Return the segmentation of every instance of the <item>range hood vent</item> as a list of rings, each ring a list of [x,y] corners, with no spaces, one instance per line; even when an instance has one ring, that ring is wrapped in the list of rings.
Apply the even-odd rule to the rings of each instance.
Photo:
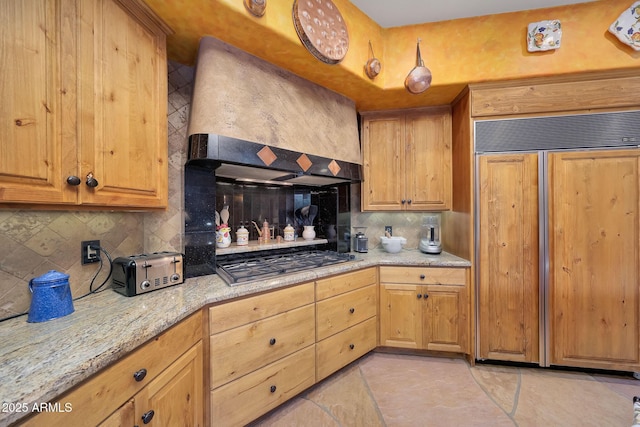
[[[190,148],[188,164],[215,170],[215,175],[240,180],[253,180],[295,185],[326,185],[344,182],[359,182],[361,178],[361,156],[357,115],[354,102],[343,96],[293,74],[212,37],[205,37],[201,40],[195,74],[188,131]]]
[[[361,175],[361,165],[318,156],[311,155],[222,136],[210,134],[208,135],[192,135],[189,140],[189,166],[194,166],[215,171],[215,176],[241,182],[256,182],[266,184],[320,186],[359,182]]]

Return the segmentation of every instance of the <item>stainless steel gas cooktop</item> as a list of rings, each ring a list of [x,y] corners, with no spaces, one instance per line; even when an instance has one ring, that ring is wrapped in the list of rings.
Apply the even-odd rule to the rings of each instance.
[[[311,250],[277,254],[257,255],[247,254],[219,259],[216,264],[216,272],[230,285],[234,285],[306,270],[354,260],[354,256],[347,253],[342,253],[331,251]]]

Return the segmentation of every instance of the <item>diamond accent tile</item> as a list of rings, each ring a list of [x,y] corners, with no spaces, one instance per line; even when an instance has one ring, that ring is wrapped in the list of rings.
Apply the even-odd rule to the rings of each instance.
[[[258,156],[264,163],[267,166],[271,165],[277,158],[277,157],[273,151],[267,146],[264,146],[257,154]]]
[[[306,154],[302,154],[297,160],[298,165],[306,172],[312,165],[313,164]]]
[[[341,169],[338,163],[334,160],[333,160],[329,163],[328,167],[334,176],[337,176]]]

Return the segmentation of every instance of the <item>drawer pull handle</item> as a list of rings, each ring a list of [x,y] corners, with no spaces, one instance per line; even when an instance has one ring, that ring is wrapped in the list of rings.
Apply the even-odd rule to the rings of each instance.
[[[141,417],[144,424],[148,424],[153,419],[154,415],[154,411],[152,410],[150,410],[142,415],[142,417]]]
[[[135,380],[135,381],[139,382],[143,380],[146,376],[147,372],[147,370],[143,368],[134,373],[133,376]]]
[[[272,385],[270,388],[270,392],[272,393],[276,393],[275,392],[277,388],[275,385]]]
[[[354,309],[353,307],[349,309],[349,311],[352,315],[355,311],[355,307]]]
[[[423,274],[421,274],[420,277],[421,280],[423,280],[427,277]]]
[[[355,345],[354,344],[350,344],[349,347],[352,351],[355,347]]]
[[[271,338],[269,342],[269,344],[273,346],[274,344],[275,346],[276,340],[275,338]]]
[[[422,298],[422,294],[417,294],[417,298],[420,299]]]

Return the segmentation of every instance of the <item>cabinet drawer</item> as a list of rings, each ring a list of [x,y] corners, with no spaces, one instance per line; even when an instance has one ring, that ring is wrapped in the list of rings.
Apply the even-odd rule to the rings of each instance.
[[[68,393],[56,400],[63,409],[66,403],[72,404],[73,411],[68,413],[42,412],[26,421],[24,425],[43,426],[96,425],[105,419],[157,376],[196,343],[202,339],[202,313],[200,310],[114,364],[102,371]],[[146,368],[146,376],[140,381],[134,380],[134,373]]]
[[[316,299],[320,300],[353,290],[373,284],[377,284],[377,275],[376,268],[374,267],[319,280],[316,281]]]
[[[313,303],[309,305],[229,330],[210,337],[211,387],[213,389],[305,347],[315,342],[315,308]]]
[[[314,286],[313,282],[303,284],[251,297],[234,301],[223,303],[209,308],[209,323],[211,335],[237,327],[252,322],[297,308],[314,302]]]
[[[317,339],[318,341],[328,337],[377,314],[377,285],[369,285],[369,286],[334,297],[320,301],[316,304],[317,332]]]
[[[317,381],[321,380],[375,348],[377,343],[377,322],[376,318],[371,318],[344,331],[330,337],[316,344]]]
[[[380,268],[380,283],[397,283],[420,284],[466,285],[466,268],[452,268],[430,267],[402,267],[386,266]]]
[[[211,392],[211,425],[220,426],[237,426],[244,425],[260,416],[303,391],[315,383],[315,355],[314,346],[312,345],[278,361],[217,389]]]

